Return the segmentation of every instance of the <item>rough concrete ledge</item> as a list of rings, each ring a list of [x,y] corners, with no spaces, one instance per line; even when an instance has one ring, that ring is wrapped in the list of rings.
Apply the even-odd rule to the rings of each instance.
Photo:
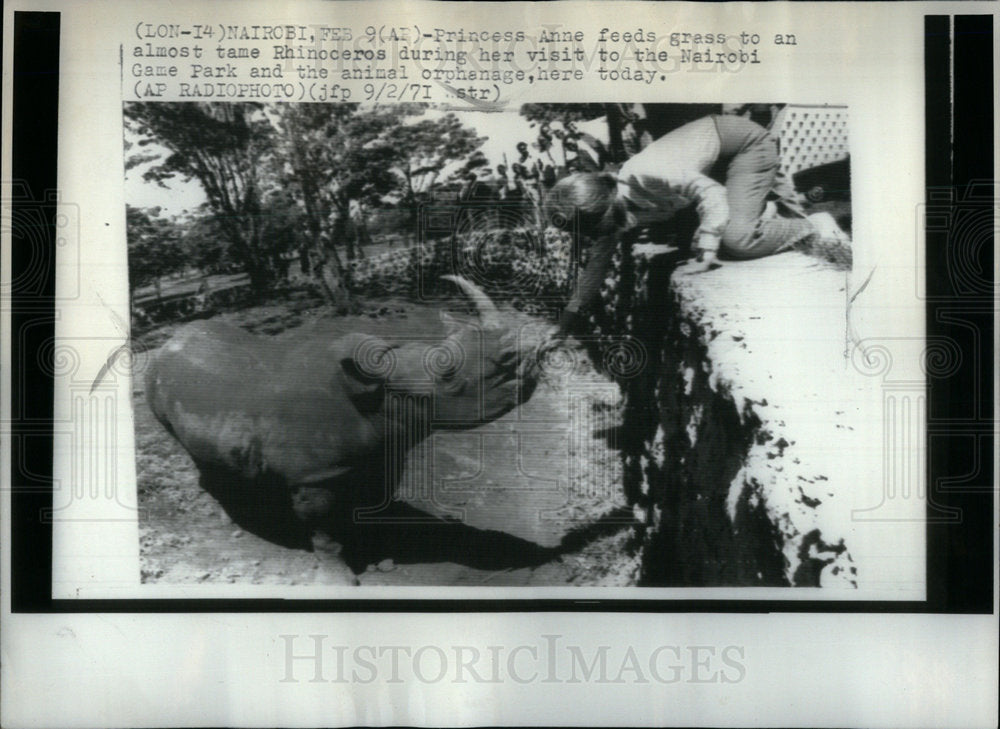
[[[632,251],[636,270],[650,288],[636,302],[639,319],[633,334],[659,352],[654,374],[622,384],[626,394],[625,426],[632,436],[625,454],[625,490],[646,518],[642,582],[651,585],[699,586],[726,585],[857,587],[858,573],[850,548],[853,469],[845,461],[869,448],[858,403],[868,383],[845,357],[846,274],[805,255],[791,252],[762,260],[730,263],[717,270],[692,276],[670,271],[670,259],[652,246]]]

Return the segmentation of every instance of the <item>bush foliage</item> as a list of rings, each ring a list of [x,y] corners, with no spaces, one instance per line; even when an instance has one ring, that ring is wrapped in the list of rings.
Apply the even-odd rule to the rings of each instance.
[[[426,296],[451,291],[451,285],[441,282],[444,275],[460,275],[475,283],[494,298],[510,302],[519,308],[539,310],[557,308],[564,304],[571,291],[571,240],[568,233],[550,227],[540,237],[536,230],[526,227],[506,230],[500,229],[477,230],[459,238],[447,238],[353,262],[350,269],[350,288],[356,293],[370,295]]]

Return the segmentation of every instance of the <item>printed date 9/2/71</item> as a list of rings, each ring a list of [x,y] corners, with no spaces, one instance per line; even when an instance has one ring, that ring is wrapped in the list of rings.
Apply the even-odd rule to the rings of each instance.
[[[428,101],[432,99],[431,93],[432,85],[411,83],[407,84],[400,84],[384,82],[380,84],[366,83],[363,88],[364,97],[365,101],[395,100],[402,101]],[[495,84],[488,86],[470,86],[455,88],[441,84],[451,97],[462,99],[486,101],[497,101],[500,97],[500,87]],[[336,89],[340,92],[339,87],[330,87]]]
[[[365,83],[362,89],[365,101],[391,100],[408,101],[414,101],[431,100],[431,84],[405,83],[403,84],[384,82],[382,83]]]
[[[416,101],[431,100],[431,85],[427,84],[407,83],[401,84],[384,82],[380,84],[366,83],[362,88],[363,97],[365,101]],[[336,84],[324,84],[320,83],[310,85],[307,90],[309,100],[320,102],[330,102],[349,101],[354,95],[351,88]]]

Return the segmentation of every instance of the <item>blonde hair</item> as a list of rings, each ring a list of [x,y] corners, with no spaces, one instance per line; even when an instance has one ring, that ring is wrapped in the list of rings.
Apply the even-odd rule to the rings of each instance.
[[[573,217],[578,221],[581,233],[593,237],[607,234],[625,226],[625,209],[617,195],[617,179],[612,175],[605,173],[576,173],[559,180],[546,194],[546,218],[561,228],[560,220],[567,221]]]

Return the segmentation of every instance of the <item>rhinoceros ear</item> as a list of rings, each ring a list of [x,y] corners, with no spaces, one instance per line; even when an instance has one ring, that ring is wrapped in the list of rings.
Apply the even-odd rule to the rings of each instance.
[[[446,334],[449,336],[457,332],[463,328],[463,324],[450,314],[442,310],[439,314],[439,317],[445,328]]]
[[[395,365],[395,356],[392,346],[378,337],[352,334],[339,341],[336,347],[336,354],[340,369],[338,380],[355,406],[362,410],[374,409],[380,405],[385,384]]]

